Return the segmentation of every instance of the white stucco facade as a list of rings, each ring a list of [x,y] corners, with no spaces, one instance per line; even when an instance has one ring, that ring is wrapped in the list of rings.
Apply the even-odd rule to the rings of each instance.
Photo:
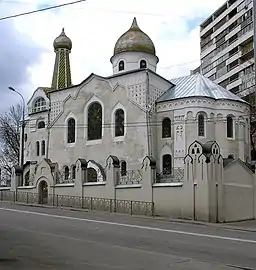
[[[125,194],[125,199],[130,200],[150,199],[152,186],[156,188],[156,197],[161,199],[161,193],[168,195],[164,189],[165,185],[181,187],[185,178],[191,180],[189,165],[185,161],[188,155],[199,157],[203,153],[207,160],[208,154],[221,156],[222,159],[239,159],[242,163],[250,159],[250,109],[248,104],[238,97],[199,74],[183,77],[170,81],[157,74],[157,66],[158,60],[153,43],[147,35],[139,29],[135,19],[130,29],[117,41],[111,61],[114,73],[106,78],[93,73],[78,85],[71,85],[65,88],[37,88],[28,103],[28,118],[25,130],[25,160],[23,181],[13,180],[12,189],[20,185],[35,192],[45,189],[39,184],[44,182],[53,193],[81,196],[92,196],[107,187],[102,194],[110,198],[116,198],[116,188],[120,189],[120,193]],[[138,195],[135,190],[131,198],[122,187],[141,188],[142,181],[150,194]],[[64,31],[57,46],[68,46],[71,51],[71,39],[65,39]],[[198,153],[193,152],[191,145],[197,141],[201,146]],[[214,147],[215,141],[217,152],[210,152]],[[153,171],[147,172],[147,166],[151,166]],[[71,78],[71,74],[65,74],[64,78]],[[202,169],[198,158],[198,171]],[[57,74],[69,73],[68,69]],[[190,184],[186,184],[184,195]],[[120,61],[124,62],[120,71]],[[207,150],[207,145],[211,145],[211,150]],[[58,78],[61,86],[62,76]],[[113,171],[108,170],[113,165]],[[161,206],[167,211],[167,206]],[[90,195],[88,185],[92,191]]]

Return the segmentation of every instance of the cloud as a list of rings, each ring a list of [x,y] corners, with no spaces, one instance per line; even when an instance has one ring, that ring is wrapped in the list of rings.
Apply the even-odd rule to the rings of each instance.
[[[20,101],[19,97],[13,93],[8,90],[8,86],[11,86],[22,92],[26,97],[28,93],[27,94],[25,90],[26,86],[30,84],[30,80],[28,72],[28,68],[35,63],[40,61],[40,57],[41,53],[44,49],[35,44],[28,36],[19,32],[15,27],[12,20],[4,20],[0,22],[1,43],[0,48],[0,95],[1,93],[0,106],[1,110],[6,109],[13,101],[18,102]],[[3,10],[8,14],[8,9],[2,9],[5,6],[0,3],[1,15],[4,13]]]
[[[189,74],[190,70],[195,68],[200,64],[199,31],[198,23],[210,15],[213,11],[223,4],[224,0],[207,1],[203,0],[188,0],[180,1],[160,0],[156,1],[138,0],[125,1],[115,0],[90,0],[74,5],[64,7],[57,10],[48,11],[22,17],[14,20],[15,26],[22,36],[28,35],[35,44],[42,46],[45,50],[40,55],[40,59],[33,57],[34,61],[27,60],[26,64],[29,72],[29,76],[20,80],[29,80],[34,89],[38,86],[50,86],[55,56],[52,45],[54,38],[60,34],[61,28],[65,26],[65,32],[73,40],[73,47],[71,55],[71,63],[73,83],[79,83],[92,72],[105,76],[112,74],[112,68],[109,60],[113,53],[114,46],[118,38],[130,27],[133,17],[136,16],[140,28],[150,36],[155,44],[157,53],[160,60],[158,67],[158,74],[170,78]],[[26,10],[30,10],[47,5],[61,4],[67,2],[63,0],[41,1],[31,0],[31,4],[26,4]],[[31,53],[31,48],[26,51]],[[28,49],[29,44],[25,43]]]

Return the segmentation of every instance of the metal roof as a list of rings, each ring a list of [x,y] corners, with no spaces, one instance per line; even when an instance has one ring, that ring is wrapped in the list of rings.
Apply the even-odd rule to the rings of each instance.
[[[206,97],[211,98],[217,100],[231,100],[246,103],[248,103],[236,95],[210,80],[199,73],[193,75],[182,77],[170,80],[175,86],[172,87],[166,91],[163,95],[158,98],[157,102],[161,102],[178,99],[184,98],[195,97]]]

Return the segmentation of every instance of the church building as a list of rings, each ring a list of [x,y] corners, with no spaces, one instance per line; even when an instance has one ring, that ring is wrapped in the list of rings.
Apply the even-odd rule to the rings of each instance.
[[[75,182],[77,169],[76,165],[78,160],[85,160],[86,175],[83,179],[84,183],[97,184],[107,181],[105,172],[106,162],[109,156],[118,158],[119,177],[116,184],[128,184],[134,181],[139,181],[139,175],[135,173],[140,170],[145,157],[149,157],[155,161],[156,181],[161,182],[182,182],[184,177],[184,159],[188,152],[189,147],[195,140],[202,144],[217,141],[222,157],[240,158],[243,162],[250,158],[250,144],[249,123],[250,107],[245,101],[198,73],[170,80],[161,76],[157,72],[157,66],[159,61],[154,44],[148,35],[141,30],[135,17],[131,26],[117,41],[110,59],[113,72],[109,76],[105,77],[93,73],[78,85],[72,84],[72,69],[69,58],[72,48],[72,41],[66,35],[63,29],[60,35],[54,41],[55,62],[51,87],[37,87],[28,103],[28,117],[25,128],[24,169],[23,178],[17,185],[32,186],[36,187],[47,168],[42,167],[38,172],[39,165],[43,162],[48,163],[53,180],[44,179],[50,185],[71,185]]]

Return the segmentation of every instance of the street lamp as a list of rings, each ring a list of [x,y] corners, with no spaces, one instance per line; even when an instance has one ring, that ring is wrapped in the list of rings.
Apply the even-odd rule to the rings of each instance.
[[[24,157],[24,142],[25,124],[25,101],[23,95],[17,91],[12,87],[8,87],[8,89],[18,94],[22,99],[23,104],[22,105],[22,118],[21,135],[21,155],[20,159],[21,175],[21,179],[20,183],[22,187],[23,185],[23,175]]]

